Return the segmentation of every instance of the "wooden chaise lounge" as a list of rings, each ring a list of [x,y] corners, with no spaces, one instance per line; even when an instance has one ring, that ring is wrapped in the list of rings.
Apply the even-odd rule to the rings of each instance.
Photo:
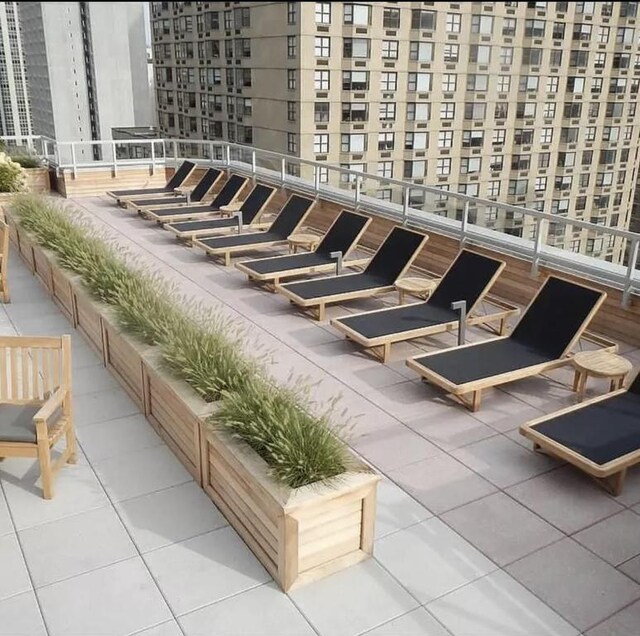
[[[505,262],[468,250],[462,250],[441,278],[428,300],[420,302],[346,316],[331,320],[331,324],[348,338],[368,349],[383,362],[387,361],[392,343],[418,338],[457,328],[460,316],[451,306],[453,302],[466,301],[468,325],[500,323],[500,335],[505,333],[507,318],[519,310],[496,300],[497,311],[489,314],[474,314],[505,266]]]
[[[315,204],[315,200],[292,194],[276,218],[266,231],[262,232],[239,233],[235,235],[197,239],[193,241],[193,245],[203,250],[210,256],[223,259],[226,266],[230,265],[232,255],[286,244],[287,239],[303,222]]]
[[[165,229],[169,230],[174,233],[179,240],[190,242],[196,238],[210,236],[227,232],[238,227],[238,219],[233,217],[221,218],[212,217],[194,220],[177,222],[165,225]],[[238,210],[242,215],[242,230],[260,228],[260,216],[276,192],[275,188],[261,184],[256,184]]]
[[[536,450],[540,450],[563,459],[597,479],[612,494],[617,495],[621,493],[628,468],[640,463],[640,372],[627,390],[619,390],[563,409],[555,413],[529,422],[520,427],[520,433],[532,441]]]
[[[355,212],[343,210],[333,222],[313,252],[285,255],[247,261],[236,263],[236,268],[245,273],[249,279],[264,282],[277,283],[283,278],[330,271],[336,267],[336,262],[330,254],[340,252],[345,259],[357,244],[370,222],[371,218]],[[352,267],[365,264],[370,259],[366,258],[342,262],[344,267]]]
[[[428,240],[428,236],[402,227],[394,227],[389,233],[369,262],[363,272],[318,278],[306,281],[277,284],[276,289],[293,303],[307,310],[314,312],[318,320],[324,320],[326,304],[341,303],[356,299],[371,297],[394,290],[394,282],[405,273]]]
[[[185,220],[207,217],[219,212],[221,207],[229,205],[235,201],[248,179],[239,175],[231,175],[227,181],[211,202],[205,205],[168,207],[144,208],[140,209],[140,214],[145,218],[155,221],[162,224]]]
[[[538,374],[569,363],[570,352],[582,335],[590,321],[606,298],[605,292],[561,278],[552,276],[547,279],[534,297],[510,335],[481,342],[469,344],[412,358],[407,361],[407,365],[418,373],[423,379],[444,389],[474,411],[480,409],[482,390]]]
[[[148,209],[152,208],[185,205],[202,202],[209,194],[223,175],[223,171],[215,168],[210,168],[205,171],[200,180],[191,191],[189,195],[185,193],[180,193],[170,196],[136,199],[128,199],[124,201],[128,208],[140,213],[142,209]],[[182,188],[177,190],[181,192]]]
[[[197,166],[191,161],[183,161],[180,166],[166,184],[164,187],[156,187],[109,191],[105,193],[109,196],[115,198],[118,204],[122,204],[127,199],[145,197],[152,197],[162,195],[174,195],[176,189],[182,186]]]

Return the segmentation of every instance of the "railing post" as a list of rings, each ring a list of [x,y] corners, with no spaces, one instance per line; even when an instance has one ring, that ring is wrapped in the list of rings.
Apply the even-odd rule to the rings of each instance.
[[[633,280],[633,274],[635,270],[639,252],[640,242],[636,237],[631,242],[631,246],[630,255],[625,278],[625,283],[622,298],[622,305],[625,309],[629,307],[630,298],[632,290]]]
[[[251,154],[251,159],[252,173],[253,177],[255,177],[257,172],[256,163],[256,153],[255,149],[252,149]]]
[[[75,146],[75,142],[71,142],[71,150],[72,166],[72,170],[73,178],[75,179],[77,175],[76,156]]]
[[[402,226],[406,226],[408,222],[409,202],[409,190],[407,186],[404,186],[402,190],[402,200],[403,204],[402,221]]]
[[[318,195],[320,187],[320,168],[319,166],[314,164],[314,190],[316,195]]]
[[[114,177],[117,177],[117,170],[118,172],[117,163],[117,153],[115,141],[111,141],[111,145],[113,160],[113,165]]]
[[[172,140],[173,147],[173,151],[174,167],[177,167],[178,154],[177,147],[177,142],[176,140]]]
[[[153,176],[155,173],[155,143],[152,139],[151,142],[151,175]]]
[[[467,232],[469,216],[469,210],[470,204],[468,200],[465,200],[460,230],[460,247],[463,247],[466,241]]]
[[[535,220],[535,234],[531,268],[531,275],[537,278],[539,271],[540,254],[543,244],[545,231],[547,224],[546,220],[538,216]]]
[[[358,175],[356,175],[355,201],[355,209],[357,210],[359,206],[360,202],[361,194],[361,177]]]
[[[228,166],[232,165],[231,164],[231,149],[229,145],[228,145],[226,146],[225,147],[225,164]]]
[[[211,165],[213,165],[214,161],[214,146],[213,142],[210,142],[209,145],[209,157]]]
[[[281,184],[284,185],[286,181],[286,162],[285,158],[281,158]]]

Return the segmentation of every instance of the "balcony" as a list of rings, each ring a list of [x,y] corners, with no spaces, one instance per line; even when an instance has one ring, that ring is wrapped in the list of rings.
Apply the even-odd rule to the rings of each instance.
[[[517,207],[341,169],[247,147],[211,142],[154,140],[146,160],[109,160],[110,142],[102,142],[102,163],[82,159],[86,147],[45,140],[42,151],[51,164],[54,182],[81,216],[94,224],[122,251],[247,331],[253,347],[271,352],[264,360],[274,378],[285,384],[293,373],[311,376],[315,400],[322,405],[337,395],[353,422],[348,444],[382,474],[373,558],[284,596],[218,510],[208,500],[54,304],[14,251],[11,256],[12,304],[0,306],[2,335],[73,333],[75,407],[81,453],[79,464],[62,470],[55,500],[45,503],[36,493],[37,471],[29,460],[10,458],[0,464],[0,625],[57,635],[97,632],[132,634],[157,626],[186,634],[241,632],[341,635],[443,632],[441,624],[452,634],[574,634],[623,625],[640,632],[635,608],[639,599],[640,471],[631,470],[622,496],[614,499],[577,470],[532,450],[518,432],[518,425],[575,401],[571,369],[563,368],[486,393],[484,408],[473,414],[419,379],[404,365],[407,357],[455,345],[457,334],[447,333],[397,345],[385,365],[363,355],[326,324],[311,322],[278,296],[248,283],[238,270],[222,267],[177,244],[170,233],[116,207],[103,193],[118,186],[163,184],[175,161],[195,154],[203,167],[212,163],[275,185],[278,205],[292,192],[319,197],[307,226],[319,233],[341,209],[355,207],[374,218],[357,252],[367,257],[393,225],[402,222],[431,236],[412,273],[421,276],[441,275],[462,243],[506,259],[508,268],[493,291],[503,300],[524,306],[540,283],[539,271],[591,279],[610,293],[592,328],[618,341],[622,355],[640,366],[639,271],[548,246],[544,227],[552,222],[588,230],[592,225]],[[524,238],[470,223],[469,209],[489,208],[526,220]],[[396,293],[329,308],[329,318],[397,304]],[[411,188],[424,192],[425,208],[444,195],[452,209],[461,209],[460,220],[409,207]],[[376,200],[370,193],[383,184],[404,193],[408,204]],[[488,330],[472,326],[467,333],[469,343],[493,336]],[[589,381],[589,397],[609,390],[604,381]],[[337,187],[341,173],[354,178],[355,190]],[[285,163],[298,165],[302,177],[290,177]],[[617,232],[624,241],[637,244],[638,235]],[[319,167],[328,169],[329,183],[319,183]],[[540,232],[530,239],[530,224]]]

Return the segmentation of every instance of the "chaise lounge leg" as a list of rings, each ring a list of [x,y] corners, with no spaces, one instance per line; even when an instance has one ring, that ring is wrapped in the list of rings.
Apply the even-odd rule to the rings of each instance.
[[[481,390],[477,390],[473,392],[471,408],[472,411],[475,412],[479,410],[481,405],[482,392]]]
[[[626,475],[626,468],[618,472],[603,479],[599,480],[606,490],[610,492],[613,496],[617,496],[621,494],[623,488]]]
[[[324,303],[323,303],[318,306],[317,311],[317,320],[319,321],[323,321],[325,320],[326,312],[326,307]]]

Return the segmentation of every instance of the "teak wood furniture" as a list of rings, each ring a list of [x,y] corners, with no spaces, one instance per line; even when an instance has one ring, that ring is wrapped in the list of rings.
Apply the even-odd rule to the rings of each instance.
[[[197,166],[193,162],[187,161],[183,161],[179,168],[175,172],[164,187],[130,189],[113,191],[107,191],[106,194],[111,197],[116,199],[118,204],[122,204],[126,199],[148,197],[152,197],[160,195],[173,195],[176,188],[182,186]]]
[[[405,362],[425,380],[442,388],[456,397],[472,411],[480,409],[482,390],[541,373],[569,363],[570,352],[605,299],[606,293],[594,288],[557,277],[549,276],[538,291],[510,335],[411,358]]]
[[[535,450],[545,452],[565,460],[593,477],[614,496],[621,493],[628,468],[640,463],[640,373],[628,390],[618,390],[563,409],[555,413],[530,421],[520,427],[520,433],[532,441]]]
[[[295,304],[308,311],[315,312],[315,317],[319,320],[324,320],[327,304],[344,302],[360,298],[365,298],[392,291],[397,278],[402,277],[428,240],[428,236],[402,227],[395,227],[389,233],[372,258],[363,272],[314,279],[306,281],[278,284],[275,289]]]
[[[8,273],[7,273],[9,261],[9,237],[10,231],[8,225],[4,220],[0,220],[0,295],[3,303],[10,303],[10,298],[8,282]]]
[[[287,237],[287,241],[289,248],[289,253],[296,254],[299,248],[303,248],[307,251],[315,251],[322,237],[314,234],[303,232],[298,232]]]
[[[232,175],[208,205],[155,208],[141,208],[140,213],[142,217],[163,224],[177,221],[203,218],[219,212],[220,206],[225,206],[233,202],[239,195],[248,180],[247,178],[237,175]]]
[[[398,305],[404,304],[406,294],[407,295],[426,300],[437,286],[439,280],[416,277],[405,277],[396,281],[395,287],[398,292]]]
[[[588,376],[610,379],[610,392],[622,388],[625,378],[632,369],[631,363],[623,357],[611,352],[599,350],[583,351],[576,353],[572,360],[575,370],[573,389],[577,392],[580,401],[584,398]]]
[[[314,200],[297,195],[291,195],[276,218],[266,231],[262,232],[242,233],[234,235],[220,237],[204,238],[194,240],[193,245],[203,250],[211,257],[223,259],[226,266],[231,265],[231,258],[234,254],[286,244],[287,237],[301,225],[315,204]]]
[[[466,325],[474,325],[499,323],[500,334],[505,334],[507,317],[519,312],[517,308],[495,299],[486,299],[487,303],[495,305],[494,313],[479,313],[478,308],[485,300],[486,295],[505,267],[504,261],[493,259],[469,250],[462,250],[439,281],[435,281],[435,290],[426,301],[355,314],[334,319],[330,323],[348,338],[366,348],[384,363],[388,360],[392,344],[455,329],[459,324],[459,315],[451,306],[454,302],[465,301],[467,308]]]
[[[56,472],[67,463],[76,463],[76,443],[71,400],[71,336],[44,337],[1,336],[0,341],[0,458],[13,457],[37,457],[40,464],[43,494],[45,499],[53,498],[53,482]],[[56,461],[52,463],[51,450],[63,436],[66,440],[66,448]]]
[[[338,251],[346,259],[358,243],[371,221],[369,217],[352,211],[342,210],[321,239],[315,251],[292,255],[284,255],[236,263],[236,268],[248,275],[248,279],[260,282],[277,284],[282,278],[318,273],[324,273],[336,268],[336,261],[330,255]],[[343,267],[353,267],[367,264],[369,258],[343,261]]]

